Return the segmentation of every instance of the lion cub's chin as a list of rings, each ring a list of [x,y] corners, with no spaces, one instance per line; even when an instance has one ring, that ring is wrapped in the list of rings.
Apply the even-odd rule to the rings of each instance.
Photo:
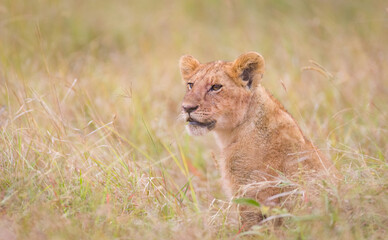
[[[209,127],[199,126],[188,124],[187,126],[186,124],[186,129],[189,134],[189,135],[194,136],[199,136],[204,135],[210,131],[208,128]]]

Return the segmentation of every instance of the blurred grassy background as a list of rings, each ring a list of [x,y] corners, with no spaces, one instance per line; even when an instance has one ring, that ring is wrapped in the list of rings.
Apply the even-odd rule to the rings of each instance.
[[[201,61],[232,60],[245,51],[259,51],[266,60],[266,72],[263,83],[285,106],[297,120],[307,135],[334,161],[345,177],[343,187],[332,202],[328,191],[322,193],[323,208],[312,211],[302,206],[294,210],[293,215],[306,218],[291,218],[278,230],[266,225],[256,229],[255,236],[265,239],[293,238],[304,239],[351,238],[382,239],[387,232],[387,208],[388,104],[388,4],[384,1],[287,1],[283,0],[261,1],[128,1],[120,0],[106,1],[2,0],[0,7],[0,239],[137,239],[171,238],[178,239],[240,238],[238,226],[221,188],[211,146],[216,147],[211,136],[196,138],[188,137],[184,130],[184,123],[177,120],[184,91],[177,63],[182,54],[192,54]]]

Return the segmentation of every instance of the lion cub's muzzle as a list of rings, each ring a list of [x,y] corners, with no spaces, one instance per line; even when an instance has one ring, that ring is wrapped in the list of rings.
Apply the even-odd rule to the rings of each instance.
[[[190,134],[195,135],[202,135],[211,130],[215,128],[216,122],[215,120],[208,119],[203,119],[203,114],[199,112],[198,111],[199,105],[198,105],[185,102],[182,105],[182,109],[186,117],[186,122],[188,123],[187,128]]]

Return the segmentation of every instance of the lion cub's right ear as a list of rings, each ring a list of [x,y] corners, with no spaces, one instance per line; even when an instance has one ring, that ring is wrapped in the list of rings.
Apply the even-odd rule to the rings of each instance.
[[[187,80],[199,66],[200,65],[199,61],[192,56],[190,55],[185,55],[180,58],[179,65],[182,77],[183,77],[183,79]]]

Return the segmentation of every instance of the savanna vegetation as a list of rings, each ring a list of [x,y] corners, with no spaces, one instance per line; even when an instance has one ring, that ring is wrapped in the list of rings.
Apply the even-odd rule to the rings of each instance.
[[[388,111],[388,2],[380,0],[360,1],[333,0],[303,1],[270,0],[264,1],[213,0],[209,1],[149,1],[38,0],[34,1],[2,0],[0,4],[0,239],[233,239],[246,238],[269,239],[385,239],[388,233]],[[178,60],[181,55],[189,53],[204,62],[216,60],[234,60],[241,52],[258,51],[266,58],[266,73],[262,82],[285,106],[298,122],[307,136],[334,161],[344,178],[338,188],[318,182],[317,194],[299,203],[290,211],[280,208],[270,214],[283,217],[283,225],[277,228],[269,221],[245,233],[240,231],[233,202],[223,194],[216,162],[218,151],[211,135],[198,138],[188,136],[184,129],[185,122],[179,119],[180,105],[185,89],[179,74]]]

